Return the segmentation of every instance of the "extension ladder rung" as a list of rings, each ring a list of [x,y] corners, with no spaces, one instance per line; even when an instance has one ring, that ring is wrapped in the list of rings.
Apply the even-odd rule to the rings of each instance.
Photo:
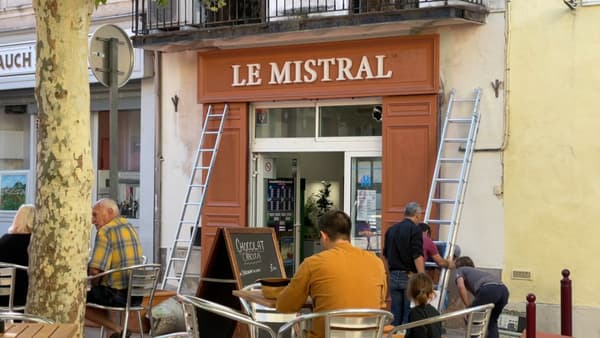
[[[191,241],[188,239],[175,239],[175,242],[178,243],[188,243]],[[186,247],[176,247],[175,250],[183,248],[188,248]]]
[[[457,183],[461,182],[461,179],[457,178],[438,178],[437,177],[436,182],[443,183]]]
[[[189,225],[195,224],[195,220],[191,220],[185,219],[184,220],[180,220],[180,224],[191,224]]]
[[[475,99],[454,99],[454,102],[474,102],[477,100]]]
[[[446,138],[445,137],[444,142],[453,143],[464,143],[468,141],[468,138]]]
[[[440,161],[443,163],[461,163],[463,162],[463,158],[440,158]]]
[[[189,202],[185,203],[185,206],[189,206],[187,205],[194,206],[198,206],[202,204],[203,203],[197,202]]]
[[[206,115],[209,117],[216,117],[220,118],[224,116],[224,114],[214,114],[210,113]]]
[[[220,132],[218,131],[206,131],[205,134],[212,134],[210,135],[214,134],[218,134]]]
[[[185,261],[185,258],[183,257],[175,257],[171,258],[171,261]]]
[[[194,168],[197,170],[205,170],[211,168],[208,166],[198,166]]]
[[[451,118],[447,120],[449,121],[447,122],[456,123],[471,123],[472,119],[470,118]]]
[[[189,186],[192,188],[203,188],[207,186],[204,184],[193,184]]]
[[[214,152],[215,150],[215,148],[208,148],[204,149],[200,149],[199,152]]]
[[[434,219],[430,219],[432,220],[428,220],[428,223],[435,224],[444,225],[448,225],[452,224],[452,220],[448,220],[444,219],[445,220]]]
[[[433,201],[431,202],[442,204],[452,204],[456,202],[456,200],[454,199],[441,199],[435,198],[431,200]]]
[[[201,277],[201,274],[197,273],[188,273],[184,276],[181,276],[181,278],[197,278]]]

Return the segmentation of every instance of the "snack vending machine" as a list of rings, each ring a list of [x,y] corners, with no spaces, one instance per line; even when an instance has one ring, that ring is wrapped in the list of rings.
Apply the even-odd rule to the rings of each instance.
[[[294,227],[295,205],[295,188],[293,179],[269,179],[267,183],[266,206],[266,218],[268,226],[274,228],[278,238],[281,252],[286,272],[290,277],[293,273],[294,257]]]

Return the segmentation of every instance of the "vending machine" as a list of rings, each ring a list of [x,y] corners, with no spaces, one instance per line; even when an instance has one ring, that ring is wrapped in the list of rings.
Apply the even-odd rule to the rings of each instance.
[[[274,228],[277,235],[286,272],[289,276],[293,275],[294,255],[294,238],[295,197],[295,188],[293,179],[269,179],[267,182],[266,205],[266,214],[267,226]]]

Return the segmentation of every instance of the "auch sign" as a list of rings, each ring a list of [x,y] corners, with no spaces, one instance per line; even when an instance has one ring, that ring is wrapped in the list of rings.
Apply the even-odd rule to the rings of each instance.
[[[0,46],[0,76],[18,75],[35,73],[35,62],[36,58],[35,43],[27,43],[8,46]]]

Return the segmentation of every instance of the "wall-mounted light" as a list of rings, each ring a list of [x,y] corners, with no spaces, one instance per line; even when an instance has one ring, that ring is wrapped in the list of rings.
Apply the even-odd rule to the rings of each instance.
[[[577,0],[563,0],[563,3],[568,6],[571,10],[575,10],[578,5]]]
[[[495,97],[498,98],[499,96],[499,90],[503,83],[503,82],[497,79],[496,80],[491,82],[491,85],[494,90],[495,94]]]
[[[177,112],[178,112],[178,106],[179,98],[177,94],[175,94],[172,98],[171,96],[171,100],[174,106],[174,111]]]

